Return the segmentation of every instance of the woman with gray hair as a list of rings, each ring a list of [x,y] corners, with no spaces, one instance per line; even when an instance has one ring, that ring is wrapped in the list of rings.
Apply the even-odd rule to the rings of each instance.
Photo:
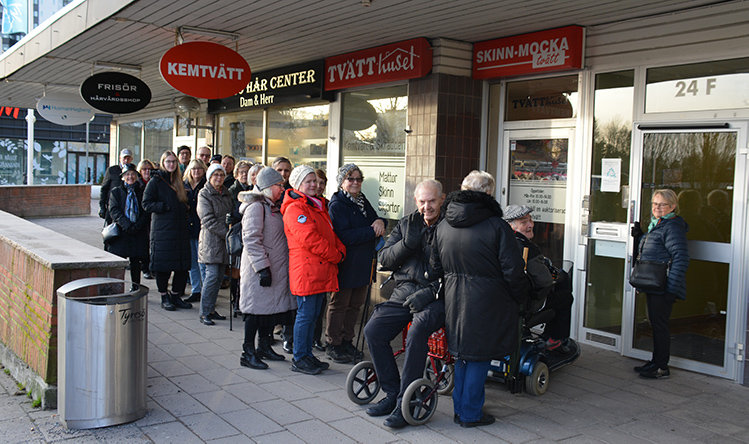
[[[456,358],[453,395],[455,420],[464,428],[492,424],[495,417],[482,411],[484,400],[484,383],[491,359],[514,352],[518,342],[519,308],[528,298],[529,284],[523,271],[523,261],[511,228],[502,218],[503,212],[492,195],[495,181],[489,173],[474,170],[466,176],[459,191],[450,193],[445,202],[445,220],[438,225],[434,241],[433,266],[438,275],[443,274],[445,282],[446,330],[449,352]]]
[[[328,305],[326,335],[328,344],[327,351],[329,357],[335,362],[344,363],[353,361],[358,353],[353,345],[354,329],[361,308],[367,295],[367,291],[372,279],[372,271],[376,240],[385,234],[385,219],[378,216],[376,212],[362,192],[363,173],[354,163],[341,166],[337,175],[338,190],[331,198],[328,212],[336,234],[346,247],[347,257],[339,266],[338,278],[340,289],[332,294]]]
[[[245,329],[243,352],[240,359],[240,365],[256,369],[265,369],[269,367],[262,359],[281,361],[285,358],[274,351],[271,346],[273,326],[278,322],[278,316],[296,308],[296,302],[289,289],[288,265],[288,249],[279,202],[283,192],[283,177],[272,168],[266,167],[259,172],[253,191],[239,192],[240,210],[242,214],[242,237],[244,246],[242,254],[240,274],[240,295],[239,308],[244,315]],[[257,348],[255,344],[256,335],[259,338]]]

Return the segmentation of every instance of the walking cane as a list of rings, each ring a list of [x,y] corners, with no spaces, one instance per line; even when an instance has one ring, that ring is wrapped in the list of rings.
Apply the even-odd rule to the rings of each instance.
[[[370,272],[369,284],[368,286],[367,293],[363,309],[356,341],[355,350],[363,354],[364,342],[362,338],[362,333],[370,303],[372,283],[376,267],[377,260],[376,254],[372,261]],[[355,353],[354,358],[354,363],[358,363],[357,357],[358,353]],[[361,340],[361,349],[359,349]]]

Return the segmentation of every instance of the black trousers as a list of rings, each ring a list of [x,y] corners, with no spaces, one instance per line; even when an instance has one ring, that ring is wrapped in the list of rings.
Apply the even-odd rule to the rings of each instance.
[[[674,300],[665,294],[646,294],[648,314],[653,333],[653,351],[652,362],[660,368],[665,368],[669,362],[670,354],[670,340],[669,321],[673,306]]]
[[[130,274],[131,280],[133,283],[140,284],[141,280],[141,270],[142,258],[132,257],[129,258]]]
[[[244,336],[243,349],[246,351],[250,351],[254,352],[256,348],[255,339],[256,337],[268,339],[272,336],[273,328],[278,315],[264,315],[244,314]]]
[[[174,276],[172,282],[172,293],[176,294],[180,296],[184,293],[187,281],[188,271],[184,270],[185,271],[174,271]],[[168,282],[172,272],[155,272],[157,287],[159,293],[166,293],[168,290]]]
[[[445,307],[442,299],[429,304],[422,312],[411,314],[408,308],[404,308],[400,303],[388,301],[375,306],[374,312],[364,329],[365,338],[367,342],[378,379],[384,392],[390,396],[397,394],[399,403],[405,390],[411,382],[423,376],[428,349],[428,338],[435,331],[444,326],[445,320]],[[408,325],[409,322],[413,322],[408,332],[402,378],[400,377],[390,342]]]
[[[557,286],[547,299],[545,307],[553,309],[555,313],[554,318],[547,323],[544,332],[545,337],[561,340],[569,337],[570,333],[571,313],[573,298],[571,290],[564,286]]]

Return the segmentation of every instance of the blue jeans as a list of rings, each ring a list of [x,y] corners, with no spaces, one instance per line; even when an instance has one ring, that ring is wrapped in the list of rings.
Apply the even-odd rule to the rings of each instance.
[[[312,355],[312,346],[314,335],[315,323],[321,309],[322,303],[325,297],[325,293],[303,296],[296,296],[297,302],[297,308],[296,319],[294,325],[294,332],[293,355],[295,361],[298,361],[308,355]]]
[[[454,387],[452,395],[454,404],[454,413],[458,415],[461,421],[466,422],[474,422],[479,420],[482,416],[482,409],[485,399],[485,394],[484,385],[490,365],[490,361],[474,361],[456,360],[454,367]]]
[[[192,287],[192,293],[197,293],[202,291],[202,284],[205,274],[205,264],[198,263],[198,246],[199,242],[198,238],[192,239],[190,239],[191,255],[191,267],[189,271],[190,283]]]
[[[200,316],[207,316],[215,310],[215,305],[220,287],[223,278],[226,265],[224,264],[200,264],[205,266],[205,275],[203,281],[201,300],[201,307]]]

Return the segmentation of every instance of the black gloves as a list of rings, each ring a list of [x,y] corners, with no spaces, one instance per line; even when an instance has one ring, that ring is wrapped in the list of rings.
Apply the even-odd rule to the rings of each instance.
[[[636,238],[642,235],[643,233],[639,221],[635,221],[632,228],[631,229],[631,236]]]
[[[423,215],[417,211],[408,216],[407,223],[407,228],[403,235],[403,242],[406,247],[412,250],[416,250],[421,247],[422,237],[422,230],[424,223]]]
[[[231,214],[232,213],[227,213],[225,217],[225,222],[227,226],[233,224],[233,218]]]
[[[269,267],[267,267],[263,269],[258,271],[257,273],[259,277],[260,281],[260,285],[263,287],[267,287],[271,286],[272,281]]]
[[[103,219],[105,219],[105,210],[102,208],[100,208],[98,214],[99,217]]]
[[[436,298],[432,288],[428,287],[429,288],[423,288],[415,292],[406,298],[402,305],[406,308],[409,308],[411,313],[415,313],[419,312],[424,309],[427,305],[436,300]]]

